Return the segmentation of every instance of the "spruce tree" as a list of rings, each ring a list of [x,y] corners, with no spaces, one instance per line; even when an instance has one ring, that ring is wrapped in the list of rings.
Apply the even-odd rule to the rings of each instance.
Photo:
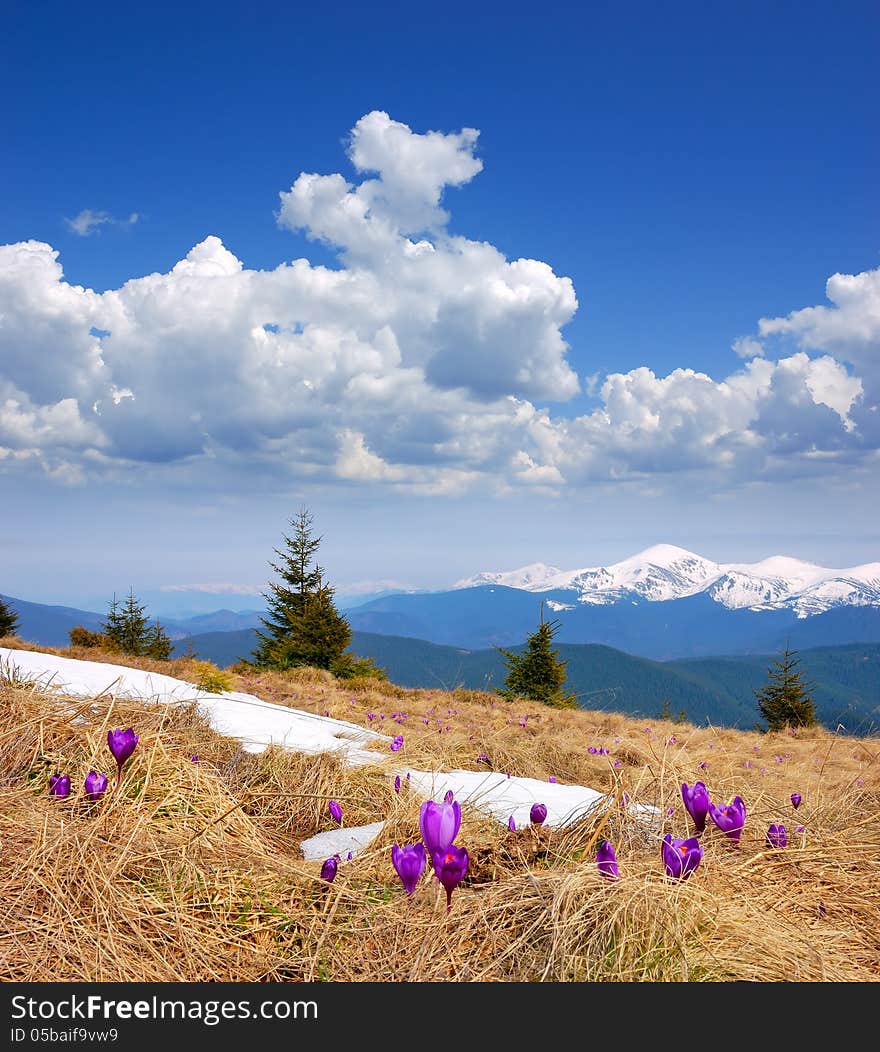
[[[160,661],[170,660],[173,648],[173,642],[158,621],[148,632],[144,641],[144,655]]]
[[[18,616],[14,610],[0,597],[0,637],[16,635],[18,627]]]
[[[122,638],[124,630],[123,616],[120,610],[118,601],[115,592],[107,615],[102,625],[102,634],[106,642],[107,649],[114,651],[122,650]]]
[[[818,723],[813,698],[808,693],[809,685],[805,683],[803,673],[798,668],[799,663],[794,652],[787,643],[782,659],[774,661],[774,666],[768,670],[768,683],[754,692],[758,700],[758,708],[767,725],[769,731],[783,730],[787,727],[810,727]]]
[[[286,668],[304,665],[328,669],[337,661],[350,643],[351,631],[348,622],[335,608],[332,589],[322,584],[313,594],[307,597],[301,615],[292,622],[287,636],[276,644],[274,653],[277,667]]]
[[[145,611],[145,605],[137,600],[131,589],[125,603],[121,606],[114,595],[108,614],[102,626],[105,645],[111,650],[134,656],[146,656],[165,661],[170,658],[173,646],[172,641],[159,623],[151,625]]]
[[[519,653],[499,647],[508,668],[504,689],[499,692],[500,696],[511,700],[517,697],[526,697],[556,708],[577,708],[575,695],[562,690],[566,680],[566,662],[560,660],[557,651],[552,649],[553,636],[560,624],[556,621],[544,621],[542,601],[540,612],[540,622],[537,630],[527,638],[525,652]]]
[[[304,507],[288,524],[294,528],[291,536],[283,536],[284,548],[274,549],[279,561],[269,563],[281,581],[269,583],[269,591],[265,594],[268,616],[261,619],[266,631],[256,630],[259,642],[251,661],[254,666],[283,669],[304,665],[310,665],[326,669],[343,654],[350,641],[351,633],[347,620],[339,614],[333,601],[333,589],[323,582],[324,570],[314,561],[322,539],[312,535],[312,515]]]

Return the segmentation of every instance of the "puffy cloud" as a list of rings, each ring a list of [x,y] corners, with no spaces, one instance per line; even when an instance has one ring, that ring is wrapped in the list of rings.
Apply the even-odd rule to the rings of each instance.
[[[348,154],[360,182],[338,175],[301,174],[281,199],[278,222],[336,246],[342,266],[335,270],[298,259],[264,271],[248,269],[218,237],[207,237],[166,273],[147,274],[101,294],[66,282],[54,248],[34,240],[0,248],[0,462],[0,472],[39,469],[70,481],[83,474],[179,471],[222,479],[224,470],[272,480],[314,479],[339,485],[382,485],[424,494],[459,493],[471,487],[562,489],[587,482],[702,472],[706,479],[772,477],[802,469],[806,458],[866,456],[880,441],[870,374],[875,359],[877,275],[830,279],[835,308],[813,308],[759,324],[761,341],[746,336],[736,345],[742,367],[721,380],[688,368],[658,376],[648,367],[584,380],[598,407],[577,417],[550,408],[581,391],[562,332],[578,307],[572,282],[539,260],[509,260],[492,245],[448,234],[444,188],[464,185],[481,171],[475,130],[418,133],[378,111],[363,116],[350,135]],[[760,353],[775,334],[795,335],[803,349],[776,361]]]
[[[826,351],[856,366],[876,372],[880,367],[880,268],[854,275],[836,273],[826,282],[826,295],[834,307],[820,305],[797,310],[782,318],[763,319],[759,320],[759,332],[762,337],[781,335],[793,336],[801,347],[810,350]]]
[[[105,211],[94,211],[90,209],[85,209],[72,219],[64,219],[67,226],[77,235],[85,237],[94,232],[99,231],[100,227],[108,224],[116,226],[127,227],[133,226],[139,219],[138,213],[132,212],[127,219],[123,220],[116,219]]]
[[[732,345],[732,349],[738,356],[746,359],[763,356],[764,352],[763,345],[757,340],[752,337],[745,336],[737,338]]]

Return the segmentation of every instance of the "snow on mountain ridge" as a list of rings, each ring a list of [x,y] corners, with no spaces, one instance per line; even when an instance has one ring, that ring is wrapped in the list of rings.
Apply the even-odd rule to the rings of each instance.
[[[577,592],[577,603],[608,605],[633,596],[652,602],[662,602],[705,592],[715,601],[731,609],[765,610],[791,608],[802,618],[838,606],[880,605],[880,561],[846,569],[835,569],[777,554],[753,564],[739,563],[719,564],[674,545],[658,544],[610,566],[567,571],[537,563],[509,572],[483,573],[456,583],[456,588],[474,587],[479,584],[498,584],[533,592],[560,590]]]

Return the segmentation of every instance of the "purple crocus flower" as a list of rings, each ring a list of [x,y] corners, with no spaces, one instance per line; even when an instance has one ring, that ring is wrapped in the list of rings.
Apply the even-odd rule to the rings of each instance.
[[[687,783],[682,783],[681,792],[684,805],[694,823],[696,833],[702,833],[705,828],[706,820],[711,804],[710,797],[706,786],[702,781],[698,781],[690,788]]]
[[[696,837],[685,839],[673,839],[671,834],[667,833],[663,840],[662,849],[662,856],[667,876],[676,879],[685,880],[698,866],[702,858],[703,851],[699,841]]]
[[[541,803],[535,803],[531,806],[530,813],[530,823],[541,826],[547,818],[547,808],[545,804]]]
[[[399,774],[395,776],[394,783],[394,789],[397,794],[401,793],[400,792],[401,784],[401,779]]]
[[[461,823],[461,808],[457,801],[444,801],[441,805],[431,800],[421,804],[419,822],[422,838],[427,851],[433,856],[446,850],[453,842],[459,831]]]
[[[403,740],[404,740],[402,735],[396,735],[392,741],[390,747],[391,751],[395,752],[400,750],[403,745]]]
[[[328,809],[331,816],[335,821],[341,824],[342,820],[342,809],[338,802],[334,800],[330,800],[328,804]]]
[[[107,788],[108,781],[106,776],[91,770],[85,779],[84,786],[87,798],[93,802],[98,801]]]
[[[548,781],[555,784],[557,780],[555,775],[550,775]]]
[[[434,853],[432,860],[434,871],[446,891],[447,905],[447,914],[451,909],[451,899],[452,893],[467,873],[469,857],[466,849],[451,844],[443,851]]]
[[[746,816],[746,808],[744,802],[740,796],[735,796],[731,804],[719,807],[710,803],[709,814],[715,824],[725,835],[729,839],[735,843],[739,843]]]
[[[65,798],[70,794],[71,788],[71,780],[69,775],[53,774],[49,779],[49,790],[52,795],[61,798]]]
[[[412,895],[426,867],[426,856],[424,844],[420,842],[413,845],[402,848],[395,843],[392,848],[392,863],[408,895]]]
[[[320,874],[321,879],[331,883],[337,875],[338,867],[338,860],[336,856],[330,856],[323,862]]]
[[[117,773],[116,786],[120,784],[123,765],[135,750],[140,737],[130,727],[125,730],[121,729],[109,730],[107,736],[108,746],[117,763]]]
[[[615,851],[611,843],[607,840],[603,840],[598,849],[597,854],[597,867],[600,874],[609,879],[619,879],[619,869]]]
[[[516,831],[516,823],[513,815],[510,815],[508,821],[508,829],[512,832]]]
[[[766,840],[768,847],[775,849],[785,848],[788,841],[786,827],[782,824],[771,824],[768,829],[766,836]]]
[[[792,805],[796,809],[798,808],[802,800],[801,794],[797,792],[793,792],[790,797]]]

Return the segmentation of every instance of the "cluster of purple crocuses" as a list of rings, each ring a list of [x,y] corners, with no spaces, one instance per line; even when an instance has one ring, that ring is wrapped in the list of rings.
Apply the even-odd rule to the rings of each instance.
[[[717,805],[712,802],[705,783],[697,780],[692,787],[682,782],[681,792],[683,803],[694,825],[694,835],[688,838],[674,838],[669,832],[664,836],[661,851],[665,872],[671,879],[684,880],[699,866],[703,856],[703,850],[699,837],[705,831],[707,818],[711,818],[716,827],[733,843],[739,845],[746,818],[746,806],[741,796],[737,795],[729,804]],[[618,879],[619,867],[613,845],[607,840],[603,840],[598,847],[596,860],[599,873],[609,879]],[[789,844],[785,824],[775,823],[769,826],[764,840],[770,849],[783,849]],[[793,792],[791,802],[796,810],[802,801],[801,793]]]
[[[117,729],[108,731],[107,738],[108,746],[117,764],[116,787],[120,785],[123,766],[135,750],[140,737],[130,727],[126,729]],[[108,785],[108,776],[91,769],[84,780],[84,793],[89,802],[97,802],[104,794]],[[68,774],[56,774],[49,777],[49,793],[56,797],[65,798],[71,794],[71,779]]]
[[[420,808],[419,823],[422,841],[402,847],[395,843],[392,848],[392,863],[408,895],[413,894],[430,858],[434,874],[446,892],[447,912],[451,910],[452,893],[466,875],[469,863],[468,850],[453,843],[461,827],[461,808],[451,790],[446,793],[442,804],[431,800],[423,803]]]
[[[450,789],[441,804],[432,800],[424,802],[420,808],[419,823],[422,841],[402,847],[396,843],[392,846],[392,863],[407,894],[413,894],[430,860],[436,878],[445,890],[447,913],[451,910],[452,893],[468,872],[469,851],[453,843],[461,827],[461,808]],[[324,860],[320,875],[323,880],[332,882],[337,875],[339,856],[335,855]],[[540,826],[547,820],[548,811],[545,804],[536,801],[530,808],[530,823]],[[342,825],[342,809],[334,799],[327,804],[331,817]],[[515,820],[511,814],[508,823],[509,830],[516,831]],[[400,792],[400,780],[398,775],[395,779],[395,791]]]
[[[443,803],[428,800],[420,808],[419,822],[422,841],[402,847],[396,843],[392,847],[392,862],[407,894],[412,896],[430,858],[434,874],[446,891],[447,913],[451,910],[452,893],[467,873],[469,860],[468,851],[454,843],[461,826],[461,809],[451,790],[446,793]],[[338,870],[338,856],[331,856],[322,863],[321,878],[327,881],[334,881]],[[330,801],[328,808],[335,821],[341,822],[341,809],[336,801]],[[399,792],[399,782],[395,785]]]

